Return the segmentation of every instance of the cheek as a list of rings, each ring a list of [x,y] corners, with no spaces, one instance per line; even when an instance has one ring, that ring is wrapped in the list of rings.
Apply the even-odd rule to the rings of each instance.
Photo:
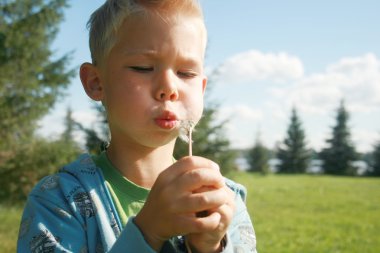
[[[143,91],[144,88],[141,81],[137,79],[137,81],[135,78],[125,77],[125,75],[115,75],[114,77],[110,79],[109,83],[112,84],[108,87],[107,92],[108,94],[110,99],[115,100],[120,100],[120,102],[139,101],[140,97],[144,95],[147,91]]]
[[[198,122],[202,116],[204,104],[203,97],[203,93],[198,91],[195,92],[191,94],[198,94],[195,96],[189,96],[189,97],[186,104],[185,105],[188,115],[187,117],[188,119],[192,119]]]
[[[143,87],[132,80],[128,80],[128,82],[113,82],[112,84],[113,86],[106,89],[105,103],[108,110],[114,111],[125,116],[131,113],[135,115],[140,113],[147,114],[144,110],[149,102],[149,100],[147,97],[150,91],[144,90],[144,87]]]

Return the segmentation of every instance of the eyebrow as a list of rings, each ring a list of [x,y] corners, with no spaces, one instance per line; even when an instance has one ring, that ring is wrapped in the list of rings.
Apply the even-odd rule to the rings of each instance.
[[[146,57],[155,59],[156,58],[164,57],[164,55],[162,56],[156,50],[136,49],[131,49],[133,50],[128,49],[128,50],[123,51],[123,55],[128,56],[132,56],[130,57],[137,56],[144,56]],[[194,64],[202,64],[202,58],[194,57],[191,55],[184,55],[184,56],[179,57],[180,61],[189,63]]]

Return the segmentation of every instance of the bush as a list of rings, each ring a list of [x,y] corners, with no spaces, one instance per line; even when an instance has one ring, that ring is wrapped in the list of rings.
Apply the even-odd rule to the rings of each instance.
[[[80,152],[80,150],[76,143],[59,140],[51,142],[43,139],[35,139],[32,143],[26,144],[18,148],[16,152],[7,160],[2,164],[0,164],[0,183],[1,187],[0,196],[0,202],[16,203],[25,200],[27,196],[33,187],[40,179],[49,174],[56,172],[59,167],[71,161],[76,158]]]

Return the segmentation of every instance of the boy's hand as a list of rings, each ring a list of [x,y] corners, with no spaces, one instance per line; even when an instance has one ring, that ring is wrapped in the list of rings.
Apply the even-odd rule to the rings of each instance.
[[[152,188],[150,193],[144,206],[135,219],[135,223],[143,233],[146,240],[155,250],[159,251],[165,241],[174,236],[181,235],[194,234],[193,238],[205,238],[206,233],[212,235],[217,231],[218,234],[225,231],[227,223],[230,219],[230,205],[227,201],[225,184],[222,175],[220,174],[218,165],[207,159],[193,156],[181,159],[160,174]],[[194,214],[206,210],[215,210],[205,217],[198,217]],[[205,187],[211,190],[201,192],[197,192],[197,190]],[[219,239],[219,234],[216,238],[211,239]]]
[[[232,219],[234,213],[235,207],[234,197],[235,195],[232,190],[225,186],[224,187],[226,203],[223,205],[213,210],[208,210],[208,215],[215,213],[219,214],[221,218],[218,226],[215,230],[201,233],[192,233],[186,236],[186,240],[191,249],[193,253],[213,253],[222,251],[221,244],[222,239],[226,234],[228,227]]]

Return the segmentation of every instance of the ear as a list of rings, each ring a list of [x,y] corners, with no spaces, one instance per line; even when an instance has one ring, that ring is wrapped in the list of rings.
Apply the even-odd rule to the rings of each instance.
[[[85,63],[81,65],[80,70],[80,78],[85,91],[90,98],[96,101],[100,101],[104,98],[103,97],[104,90],[100,80],[99,73],[99,71],[97,67],[90,63]]]
[[[207,85],[207,80],[208,80],[206,76],[204,76],[202,80],[202,92],[204,96]]]

